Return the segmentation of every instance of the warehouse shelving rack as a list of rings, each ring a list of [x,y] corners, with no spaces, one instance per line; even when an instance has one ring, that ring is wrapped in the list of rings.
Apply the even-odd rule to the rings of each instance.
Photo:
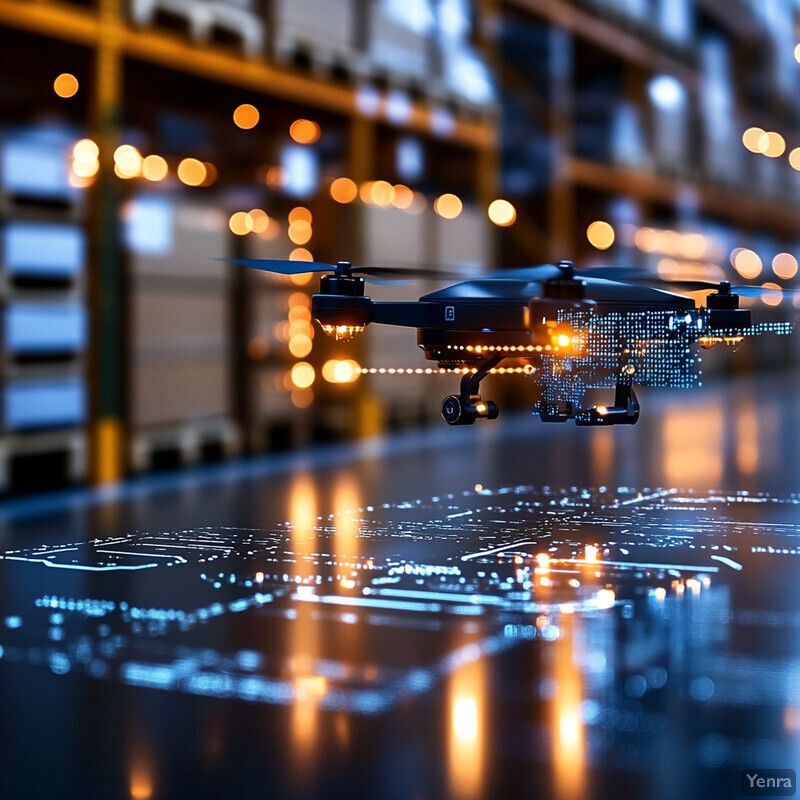
[[[506,0],[499,4],[499,15],[540,26],[550,37],[556,37],[565,60],[557,69],[544,67],[542,94],[553,99],[541,107],[552,143],[545,190],[529,204],[520,196],[520,223],[511,231],[516,242],[505,255],[513,262],[523,259],[587,258],[597,254],[586,242],[585,228],[613,197],[635,198],[648,216],[652,212],[673,220],[688,196],[697,218],[733,226],[747,234],[760,231],[789,240],[797,236],[800,213],[800,195],[796,190],[768,195],[751,180],[726,183],[714,179],[693,152],[690,168],[678,175],[653,167],[638,167],[579,156],[575,148],[576,65],[579,59],[604,64],[615,63],[622,78],[622,88],[633,104],[641,106],[646,78],[663,73],[678,80],[687,92],[692,136],[697,140],[697,115],[703,79],[694,50],[695,38],[683,49],[650,31],[646,34],[619,14],[602,14],[599,0]],[[722,3],[717,0],[693,0],[688,7],[694,18],[726,40],[736,56],[736,69],[763,70],[760,60],[770,39],[750,5],[742,0]],[[740,87],[737,110],[740,114],[738,136],[751,124],[783,132],[790,149],[800,143],[798,127],[799,102],[763,97]],[[500,52],[495,53],[501,85],[513,90],[514,77]],[[778,175],[790,182],[795,177],[784,156]],[[542,52],[539,57],[545,64],[549,55]],[[751,160],[765,157],[744,153]]]
[[[91,480],[103,483],[121,478],[133,461],[146,462],[148,443],[131,437],[126,389],[131,380],[128,305],[129,276],[118,268],[125,255],[118,224],[120,207],[129,190],[113,177],[112,152],[122,142],[127,106],[125,91],[126,76],[142,69],[157,69],[172,77],[221,87],[268,108],[294,109],[299,116],[334,118],[344,132],[344,172],[359,184],[384,176],[377,174],[380,143],[399,129],[431,143],[439,139],[456,147],[459,160],[468,159],[474,180],[469,192],[477,202],[487,203],[496,196],[498,173],[496,121],[491,109],[482,111],[468,104],[453,104],[441,96],[410,96],[406,117],[399,123],[388,118],[385,102],[393,84],[372,86],[378,108],[364,112],[359,81],[317,68],[304,70],[222,46],[187,40],[167,31],[137,28],[128,21],[128,8],[119,0],[73,3],[51,0],[0,0],[0,38],[20,32],[52,59],[54,75],[61,70],[58,45],[80,48],[93,63],[91,74],[82,79],[82,92],[90,91],[87,131],[100,147],[101,170],[88,192],[89,288],[91,315],[89,464]],[[373,431],[381,425],[381,414],[374,414],[376,400],[365,380],[351,388],[323,387],[323,396],[332,403],[327,417],[337,419],[336,405],[359,410],[346,416],[348,433]],[[359,208],[346,208],[347,229],[321,237],[314,247],[317,258],[337,258],[343,246],[355,249],[354,259],[358,259]],[[236,392],[241,398],[247,391],[249,366],[242,352],[247,342],[239,341],[231,360],[239,364]],[[300,429],[293,439],[300,442],[313,436],[315,424],[308,410],[295,410],[291,424]],[[247,293],[233,291],[232,303],[248,302]],[[240,417],[248,402],[238,402],[238,423],[247,423]],[[441,132],[441,109],[446,111],[447,131]]]

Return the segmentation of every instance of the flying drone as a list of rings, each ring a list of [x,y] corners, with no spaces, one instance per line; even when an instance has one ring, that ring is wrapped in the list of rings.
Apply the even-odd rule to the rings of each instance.
[[[477,419],[497,419],[498,404],[480,397],[481,380],[505,363],[521,363],[542,389],[533,411],[543,422],[565,422],[571,418],[580,426],[636,424],[641,410],[633,386],[691,388],[700,382],[694,346],[732,345],[762,333],[789,334],[791,322],[752,322],[750,309],[739,308],[739,296],[757,296],[765,291],[759,287],[693,281],[671,284],[687,290],[712,290],[699,307],[691,297],[638,283],[642,272],[615,268],[576,271],[571,261],[516,269],[457,283],[421,297],[417,302],[377,302],[365,295],[365,280],[383,282],[412,277],[454,277],[446,272],[377,267],[355,267],[343,260],[335,265],[312,262],[243,259],[233,263],[285,275],[323,271],[319,292],[312,296],[311,313],[325,332],[339,340],[348,340],[373,323],[416,328],[418,345],[428,360],[435,361],[440,368],[462,373],[459,393],[444,398],[441,417],[451,425],[473,424]],[[613,405],[587,405],[588,390],[614,388]]]

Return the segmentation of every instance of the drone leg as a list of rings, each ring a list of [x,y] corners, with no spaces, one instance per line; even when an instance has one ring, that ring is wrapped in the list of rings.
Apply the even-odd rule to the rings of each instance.
[[[580,426],[596,425],[635,424],[639,420],[640,406],[632,385],[627,382],[616,382],[614,407],[595,406],[576,418],[576,424]]]
[[[442,403],[442,416],[448,424],[453,425],[473,424],[478,418],[495,419],[499,416],[499,407],[493,401],[483,401],[479,392],[480,382],[492,368],[496,366],[503,360],[504,356],[494,356],[485,360],[475,373],[469,372],[463,375],[460,387],[460,394],[448,396]]]

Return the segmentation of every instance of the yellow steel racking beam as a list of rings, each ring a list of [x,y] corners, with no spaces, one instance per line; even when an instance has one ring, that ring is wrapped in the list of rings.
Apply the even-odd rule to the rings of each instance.
[[[120,46],[121,0],[99,0],[99,27],[103,35],[97,42],[95,50],[95,88],[92,113],[92,133],[99,146],[102,169],[90,190],[89,259],[92,330],[90,352],[91,374],[90,470],[92,482],[102,484],[118,481],[123,477],[125,470],[123,405],[122,282],[118,233],[119,198],[117,182],[113,176],[113,154],[121,139],[122,71],[123,67]]]

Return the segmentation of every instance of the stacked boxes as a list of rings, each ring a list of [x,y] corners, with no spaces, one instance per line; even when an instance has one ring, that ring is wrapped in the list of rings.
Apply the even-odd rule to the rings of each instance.
[[[576,98],[575,121],[575,153],[582,158],[615,164],[626,167],[644,169],[650,167],[652,161],[643,128],[643,122],[639,107],[634,103],[624,99],[619,76],[611,75],[596,76],[591,84],[579,87]],[[609,97],[618,98],[610,102]]]
[[[228,256],[228,234],[225,216],[211,205],[162,196],[141,194],[126,209],[126,241],[129,253],[129,311],[130,369],[128,403],[132,440],[132,464],[135,469],[148,466],[155,452],[166,449],[177,451],[184,463],[198,458],[204,445],[215,445],[230,454],[239,448],[239,430],[234,421],[231,388],[233,381],[233,347],[231,315],[232,269],[217,259]]]
[[[356,3],[352,0],[341,0],[334,2],[327,0],[274,0],[272,16],[273,32],[273,49],[276,59],[287,64],[303,58],[312,64],[319,64],[329,68],[339,66],[358,73],[361,69],[361,60],[357,40],[358,21]]]
[[[87,397],[84,357],[87,345],[86,270],[86,236],[83,228],[84,200],[82,192],[70,185],[68,169],[70,148],[77,137],[65,129],[49,126],[6,132],[0,139],[0,257],[2,261],[3,320],[2,337],[2,436],[0,440],[0,489],[14,483],[16,462],[55,456],[61,461],[60,481],[77,481],[85,476]]]
[[[690,169],[689,132],[689,102],[685,87],[674,77],[667,75],[658,75],[651,78],[648,88],[651,104],[651,121],[652,153],[655,164],[660,172],[673,175],[686,175]]]
[[[374,70],[384,70],[392,82],[401,84],[407,82],[413,86],[421,86],[431,78],[433,49],[432,33],[434,24],[433,8],[428,0],[418,0],[410,3],[403,0],[375,0],[369,7],[367,36],[369,65]]]
[[[701,42],[700,59],[703,77],[701,110],[705,147],[705,172],[714,181],[730,184],[741,183],[743,178],[742,170],[744,153],[741,142],[741,132],[737,126],[736,109],[736,100],[734,92],[730,48],[722,38],[708,37]]]

